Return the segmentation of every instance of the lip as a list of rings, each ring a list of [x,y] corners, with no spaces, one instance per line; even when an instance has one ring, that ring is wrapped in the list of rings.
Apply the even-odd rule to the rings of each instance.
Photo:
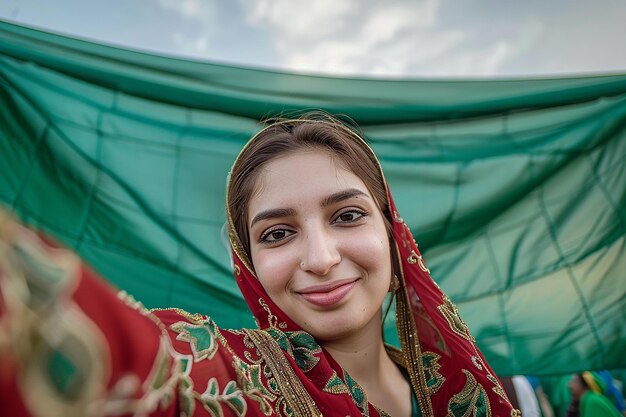
[[[312,286],[296,291],[302,298],[311,303],[318,306],[328,307],[338,303],[348,294],[355,285],[359,279],[357,278],[340,280],[326,284]]]

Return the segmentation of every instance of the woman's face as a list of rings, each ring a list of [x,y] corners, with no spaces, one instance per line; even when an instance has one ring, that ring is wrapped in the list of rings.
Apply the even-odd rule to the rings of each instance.
[[[585,392],[587,390],[586,387],[577,374],[574,374],[570,380],[568,386],[573,400],[579,401],[582,396]]]
[[[362,181],[323,151],[305,151],[276,158],[266,164],[259,175],[255,191],[248,209],[251,257],[257,276],[273,302],[296,323],[320,341],[335,341],[357,335],[368,329],[380,335],[381,324],[380,309],[390,284],[391,270],[390,247],[384,220],[378,206]]]

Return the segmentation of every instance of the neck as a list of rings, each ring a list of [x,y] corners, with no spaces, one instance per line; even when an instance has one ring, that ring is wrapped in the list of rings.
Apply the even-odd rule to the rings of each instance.
[[[322,343],[322,345],[335,360],[363,389],[369,401],[393,416],[410,416],[412,411],[411,400],[411,388],[394,362],[390,358],[385,349],[381,329],[382,322],[381,315],[378,315],[378,319],[374,320],[357,334],[353,334],[348,337],[333,341]]]
[[[377,389],[380,384],[385,382],[389,373],[390,367],[395,369],[395,365],[386,352],[383,340],[380,320],[374,320],[367,327],[357,334],[337,340],[321,343],[326,350],[345,371],[365,389]]]

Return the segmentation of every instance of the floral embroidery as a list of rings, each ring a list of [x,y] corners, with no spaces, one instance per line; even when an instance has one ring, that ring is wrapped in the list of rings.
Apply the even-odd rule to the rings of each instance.
[[[443,295],[444,304],[437,307],[441,313],[448,322],[451,329],[457,334],[470,342],[474,342],[474,338],[470,333],[468,328],[464,321],[461,318],[458,312],[457,308],[451,301],[448,296]]]
[[[238,383],[245,395],[249,398],[259,403],[260,410],[266,415],[271,415],[272,413],[270,402],[276,400],[276,396],[266,389],[262,382],[261,365],[257,364],[248,364],[242,361],[238,358],[234,358],[233,363],[233,367],[237,374]]]
[[[323,391],[334,394],[348,394],[349,391],[345,383],[340,379],[334,370],[331,376],[324,386]]]
[[[216,325],[212,320],[206,320],[200,324],[192,324],[185,322],[176,322],[169,327],[178,334],[177,340],[189,342],[193,353],[194,361],[198,362],[204,359],[211,360],[217,351],[216,335],[218,332]]]
[[[284,351],[295,360],[299,368],[308,373],[319,362],[320,358],[314,355],[321,353],[321,348],[310,334],[303,331],[284,332],[277,329],[270,328],[267,331],[276,341],[283,351]]]
[[[423,257],[419,256],[418,260],[418,264],[421,269],[428,274],[430,274],[430,271],[426,266],[424,262]]]
[[[475,379],[471,372],[464,369],[462,370],[466,377],[466,383],[463,389],[452,397],[448,404],[448,410],[447,417],[491,417],[491,410],[489,400],[485,390]]]
[[[407,259],[407,262],[412,265],[417,263],[419,257],[413,249]]]
[[[243,393],[237,386],[236,381],[229,381],[224,388],[220,395],[219,385],[217,380],[214,376],[208,382],[205,392],[200,395],[200,400],[206,410],[210,413],[212,417],[223,417],[222,402],[232,409],[238,417],[241,417],[245,415],[247,409],[247,405],[243,397]]]
[[[420,268],[425,272],[429,274],[430,274],[430,271],[426,266],[421,255],[417,254],[414,250],[411,250],[410,256],[406,258],[408,263],[413,265],[417,263]]]
[[[176,361],[172,362],[169,351],[170,347],[170,342],[165,337],[167,336],[162,336],[160,340],[160,346],[154,361],[153,368],[143,385],[148,387],[146,397],[159,398],[159,403],[162,409],[167,408],[174,397],[175,387],[178,376],[177,373],[177,366]]]
[[[180,376],[180,381],[178,385],[179,399],[179,407],[181,416],[188,417],[192,415],[195,409],[194,393],[193,388],[193,382],[190,376],[193,360],[193,358],[189,355],[185,355],[177,354],[175,357],[175,368],[177,368],[177,372]]]
[[[499,381],[497,378],[490,374],[488,374],[487,377],[493,384],[494,382],[494,387],[492,388],[493,392],[494,392],[503,399],[507,401],[508,401],[506,394]]]
[[[315,403],[298,378],[285,354],[291,352],[290,356],[295,359],[296,349],[302,344],[304,348],[302,354],[304,359],[303,366],[311,366],[307,357],[313,353],[306,351],[321,349],[315,342],[315,349],[311,344],[314,340],[309,341],[305,335],[310,336],[304,332],[292,332],[291,337],[277,328],[270,328],[266,330],[258,330],[244,329],[246,336],[254,347],[244,352],[246,359],[258,366],[267,380],[267,387],[275,400],[273,408],[278,416],[318,417],[320,414]]]
[[[426,383],[428,390],[430,396],[434,395],[444,383],[446,379],[438,371],[441,367],[437,361],[442,357],[436,353],[430,352],[424,352],[422,358],[424,373],[426,379]]]
[[[364,391],[358,384],[349,374],[345,373],[344,376],[346,384],[348,388],[353,401],[357,406],[361,412],[364,417],[369,417],[369,411],[368,402]]]
[[[284,328],[286,327],[286,323],[278,323],[278,318],[271,311],[269,307],[263,298],[259,298],[258,301],[261,306],[266,312],[268,315],[268,323],[271,329],[272,328],[276,328],[280,326],[280,328]],[[257,327],[261,327],[259,326],[258,325],[258,320],[257,322]]]

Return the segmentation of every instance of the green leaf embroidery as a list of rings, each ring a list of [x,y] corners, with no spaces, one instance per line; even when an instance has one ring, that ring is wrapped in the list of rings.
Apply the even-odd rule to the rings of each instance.
[[[219,385],[217,379],[214,377],[209,380],[205,392],[200,395],[200,400],[205,408],[212,417],[223,417],[222,403],[226,405],[234,411],[238,417],[242,417],[245,415],[247,408],[247,404],[243,396],[243,392],[240,390],[235,381],[229,381],[224,388],[221,394],[220,393]]]
[[[191,417],[195,410],[195,403],[193,395],[193,383],[191,379],[188,375],[183,375],[180,381],[179,386],[179,403],[181,415],[183,417]]]
[[[204,359],[213,359],[218,347],[215,336],[216,332],[216,328],[212,321],[208,320],[200,324],[192,324],[185,322],[178,322],[171,325],[170,328],[174,331],[178,333],[177,340],[189,342],[191,347],[195,363]]]
[[[263,385],[262,376],[261,365],[257,364],[251,365],[247,364],[236,357],[233,362],[233,367],[236,371],[239,385],[247,397],[259,403],[260,409],[264,414],[268,414],[271,410],[270,401],[273,401],[277,398]]]
[[[448,406],[448,412],[447,417],[491,417],[490,403],[485,390],[476,380],[472,374],[466,370],[462,370],[467,379],[464,388],[450,399]]]
[[[322,389],[326,392],[337,394],[348,394],[349,392],[348,388],[344,382],[340,379],[334,370],[333,373],[325,385],[326,386]]]
[[[444,383],[445,379],[438,371],[441,367],[438,362],[441,356],[435,353],[427,351],[423,353],[422,360],[423,365],[424,369],[424,373],[428,390],[429,395],[434,395]]]
[[[295,360],[298,367],[305,372],[309,372],[319,361],[319,357],[314,355],[321,353],[321,349],[319,345],[311,335],[303,331],[283,332],[276,328],[272,328],[267,331],[276,341],[282,350],[284,351]]]
[[[354,402],[360,410],[363,416],[369,416],[369,412],[367,399],[365,394],[362,388],[358,384],[348,373],[344,373],[345,382],[349,389],[352,398]]]

